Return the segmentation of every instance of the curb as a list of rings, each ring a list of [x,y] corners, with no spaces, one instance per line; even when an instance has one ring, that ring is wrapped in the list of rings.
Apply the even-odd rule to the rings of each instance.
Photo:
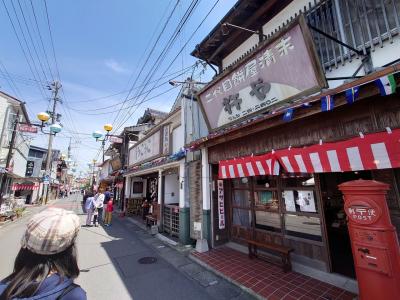
[[[252,290],[242,285],[231,278],[209,266],[209,265],[197,258],[190,253],[188,256],[189,259],[200,265],[206,269],[212,272],[218,276],[235,285],[241,289],[257,299],[262,300],[267,299],[263,297]]]

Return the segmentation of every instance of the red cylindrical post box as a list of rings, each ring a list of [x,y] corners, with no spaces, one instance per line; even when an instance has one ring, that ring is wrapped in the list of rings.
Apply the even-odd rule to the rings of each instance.
[[[400,299],[400,255],[399,244],[395,228],[391,223],[389,211],[385,197],[386,193],[389,188],[387,184],[371,180],[357,180],[348,182],[339,185],[339,189],[344,193],[345,211],[349,220],[349,231],[351,242],[357,279],[359,287],[359,299],[364,300],[391,299]]]

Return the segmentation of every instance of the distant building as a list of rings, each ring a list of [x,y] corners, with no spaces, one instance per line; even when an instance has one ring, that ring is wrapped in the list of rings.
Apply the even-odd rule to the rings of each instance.
[[[30,123],[29,117],[26,110],[25,103],[3,92],[0,92],[0,177],[1,183],[5,183],[1,187],[3,199],[10,199],[14,194],[14,190],[18,188],[17,184],[23,182],[25,177],[27,158],[29,150],[29,140],[26,135],[18,131],[16,133],[14,147],[11,151],[12,154],[8,169],[6,169],[7,158],[10,151],[10,144],[12,137],[15,122],[18,116],[18,121],[24,123]]]

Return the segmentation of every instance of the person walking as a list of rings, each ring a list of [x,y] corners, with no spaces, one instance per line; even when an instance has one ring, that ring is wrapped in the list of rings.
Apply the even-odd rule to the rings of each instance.
[[[113,197],[111,197],[106,206],[106,210],[105,215],[106,213],[104,224],[105,222],[105,226],[110,226],[111,224],[112,215],[113,209]]]
[[[95,197],[94,205],[97,210],[97,215],[99,216],[95,219],[99,218],[98,219],[99,224],[105,223],[104,222],[103,216],[104,200],[105,197],[102,190],[99,190],[98,194]]]
[[[85,209],[87,213],[86,224],[86,226],[91,226],[92,218],[94,211],[95,206],[94,203],[94,198],[92,194],[89,194],[87,198],[86,197],[85,205]]]
[[[79,285],[74,283],[74,279],[78,277],[80,272],[77,262],[77,258],[75,242],[80,226],[79,218],[75,213],[59,208],[48,208],[32,217],[32,219],[28,222],[26,230],[21,241],[21,247],[14,263],[14,268],[12,273],[0,282],[0,300],[26,299],[39,300],[54,300],[58,299],[67,300],[87,300],[86,293]]]

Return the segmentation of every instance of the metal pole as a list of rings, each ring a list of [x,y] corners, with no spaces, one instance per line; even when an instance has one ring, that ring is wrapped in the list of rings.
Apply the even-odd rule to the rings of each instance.
[[[48,200],[49,193],[51,180],[51,167],[50,169],[52,154],[52,150],[53,134],[50,133],[49,137],[48,150],[46,161],[45,172],[45,174],[49,176],[49,184],[47,185],[45,201],[45,204],[47,204]],[[56,116],[56,105],[58,100],[58,92],[61,87],[60,83],[56,80],[52,85],[53,88],[54,86],[53,93],[53,107],[51,115],[52,120],[51,125],[55,124]]]
[[[18,110],[15,122],[14,123],[12,135],[10,143],[6,161],[5,170],[7,171],[10,166],[10,164],[12,157],[13,154],[12,151],[14,147],[17,129],[18,124],[19,120],[19,113],[20,115],[19,108]],[[2,204],[3,200],[3,194],[5,191],[5,187],[7,178],[8,178],[6,173],[4,173],[1,180],[0,195],[0,205]]]

